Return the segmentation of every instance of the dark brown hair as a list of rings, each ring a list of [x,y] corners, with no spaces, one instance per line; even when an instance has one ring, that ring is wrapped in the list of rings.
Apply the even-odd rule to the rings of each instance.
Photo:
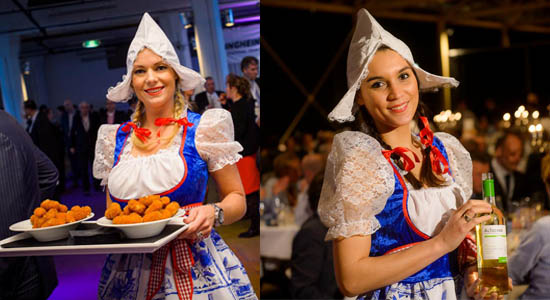
[[[228,76],[227,74],[227,81],[226,79],[227,85],[228,83],[230,87],[234,87],[236,88],[238,93],[245,98],[249,98],[248,99],[252,98],[250,92],[250,85],[247,79],[244,78],[236,75],[232,73],[231,72]]]
[[[421,189],[425,183],[429,187],[440,187],[445,185],[445,181],[436,176],[432,171],[430,157],[430,148],[428,147],[421,152],[423,156],[419,180],[410,171],[404,176],[414,189]],[[390,150],[392,149],[382,138],[376,127],[372,117],[364,106],[360,104],[354,125],[355,129],[366,133],[375,138],[385,150]],[[418,105],[413,119],[414,119],[418,126],[419,130],[423,130],[424,126],[420,119],[421,116],[426,116],[427,108],[420,98],[420,92],[419,94]],[[398,155],[394,154],[391,158],[399,168],[403,169],[403,164]],[[393,50],[387,46],[383,45],[376,51]],[[420,84],[415,70],[411,67],[412,71],[417,81],[418,88]]]

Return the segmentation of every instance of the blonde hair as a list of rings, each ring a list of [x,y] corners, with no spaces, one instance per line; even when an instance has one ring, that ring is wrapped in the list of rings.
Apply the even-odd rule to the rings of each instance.
[[[174,118],[178,119],[184,111],[186,102],[182,94],[176,85],[176,92],[174,98]],[[150,151],[156,147],[155,143],[151,143],[150,139],[143,143],[136,135],[133,131],[130,138],[133,146],[143,151]],[[138,100],[136,110],[132,116],[132,122],[136,123],[139,126],[144,123],[146,119],[145,108],[143,103]],[[161,148],[163,148],[170,144],[175,135],[179,132],[180,125],[176,123],[171,124],[166,127],[173,128],[172,132],[168,135],[160,138],[160,142]]]

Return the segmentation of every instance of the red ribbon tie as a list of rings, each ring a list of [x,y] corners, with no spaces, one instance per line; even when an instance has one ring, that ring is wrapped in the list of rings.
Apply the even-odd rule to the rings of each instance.
[[[426,117],[420,117],[424,127],[420,132],[420,141],[425,147],[430,149],[430,158],[432,170],[437,174],[441,175],[449,172],[449,168],[447,160],[445,158],[442,154],[437,147],[433,146],[433,140],[434,136],[432,131],[430,129],[428,121]]]
[[[397,147],[391,150],[383,150],[382,152],[385,158],[389,160],[391,157],[391,155],[395,153],[403,159],[403,166],[405,170],[405,171],[409,172],[410,171],[414,168],[414,163],[410,157],[405,154],[406,152],[410,152],[414,155],[415,162],[419,163],[420,161],[417,155],[411,150],[407,148],[403,147]]]

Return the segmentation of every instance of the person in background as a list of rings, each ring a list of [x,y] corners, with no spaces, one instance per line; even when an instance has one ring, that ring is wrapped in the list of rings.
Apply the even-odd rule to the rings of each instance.
[[[134,96],[128,100],[128,105],[129,107],[127,111],[127,115],[126,120],[131,120],[133,114],[136,110],[138,99]]]
[[[234,74],[227,75],[226,90],[227,96],[231,99],[233,103],[231,111],[235,135],[235,140],[243,146],[243,150],[240,154],[244,157],[238,161],[237,165],[245,191],[247,204],[247,214],[251,220],[251,224],[248,230],[240,234],[239,237],[246,238],[256,236],[260,234],[260,226],[259,205],[260,197],[259,193],[260,187],[260,174],[256,164],[256,157],[260,142],[259,129],[255,122],[254,111],[254,103],[250,95],[248,81],[241,77]]]
[[[53,196],[58,178],[58,171],[48,157],[33,144],[33,142],[14,118],[4,111],[0,109],[0,162],[0,192],[3,209],[0,209],[0,241],[14,234],[8,229],[10,225],[29,218],[35,208],[39,206],[41,201]],[[47,299],[57,285],[57,277],[52,257],[23,256],[25,257],[0,258],[0,299],[13,300],[36,300]]]
[[[220,99],[224,93],[223,91],[216,91],[214,82],[213,78],[209,76],[209,77],[205,77],[206,81],[204,85],[205,89],[206,90],[196,95],[194,101],[197,106],[198,112],[201,115],[205,110],[213,108],[222,108],[222,104],[220,101]]]
[[[90,195],[90,179],[94,179],[90,177],[90,165],[93,161],[94,155],[94,146],[97,138],[97,134],[99,126],[99,122],[96,114],[91,111],[88,103],[83,101],[79,105],[79,113],[75,116],[71,133],[70,146],[70,152],[76,155],[79,165],[80,180],[82,181],[85,195]],[[95,186],[98,191],[100,186]]]
[[[255,102],[254,103],[256,117],[256,121],[259,126],[260,122],[260,80],[258,77],[258,68],[259,62],[257,58],[251,56],[247,56],[242,59],[241,64],[241,70],[243,74],[244,78],[248,80],[250,87],[250,93]]]
[[[99,113],[99,123],[100,125],[105,124],[120,124],[127,120],[127,115],[122,111],[120,111],[116,110],[116,103],[112,101],[108,100],[106,100],[106,102],[105,109],[101,109]]]
[[[313,213],[305,222],[293,240],[292,249],[291,268],[292,277],[290,281],[290,291],[293,299],[342,299],[343,297],[339,291],[334,272],[332,241],[324,241],[328,228],[323,225],[317,213],[317,208],[324,178],[322,170],[312,179],[308,191],[308,201]]]
[[[70,99],[66,99],[64,102],[64,112],[61,117],[61,126],[63,133],[63,137],[65,149],[69,159],[71,171],[71,178],[73,183],[73,187],[77,187],[80,176],[79,166],[78,159],[76,156],[76,154],[70,151],[71,145],[71,133],[74,122],[75,117],[78,113],[74,105]]]
[[[315,154],[311,153],[304,156],[301,161],[301,166],[303,174],[303,177],[298,184],[299,193],[298,194],[296,207],[294,209],[294,215],[296,224],[300,226],[315,212],[312,207],[310,207],[308,199],[310,185],[315,176],[324,169],[324,164],[323,157],[319,154]]]
[[[495,193],[497,206],[504,212],[510,213],[513,209],[512,202],[520,200],[528,195],[528,191],[525,190],[525,176],[517,170],[518,166],[523,154],[524,149],[523,140],[520,133],[512,131],[508,131],[496,141],[495,155],[491,162],[491,171],[495,177]]]
[[[34,143],[41,151],[45,153],[54,164],[58,170],[64,170],[63,150],[59,149],[60,145],[59,135],[58,135],[57,130],[48,117],[48,108],[45,106],[41,106],[42,110],[38,112],[36,104],[33,100],[29,100],[24,103],[25,112],[28,118],[27,121],[27,131],[31,137]],[[56,200],[60,200],[64,187],[65,176],[60,176],[60,181],[53,196]]]
[[[548,299],[550,292],[550,216],[545,216],[536,221],[531,228],[522,238],[518,247],[510,257],[508,263],[508,271],[513,281],[513,285],[520,284],[527,284],[528,288],[518,299]],[[550,154],[548,154],[542,159],[541,168],[541,177],[546,186],[546,191],[550,196]]]

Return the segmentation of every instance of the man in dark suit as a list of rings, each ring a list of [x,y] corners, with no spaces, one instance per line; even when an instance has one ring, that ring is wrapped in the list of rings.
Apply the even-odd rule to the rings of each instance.
[[[290,281],[290,289],[293,299],[341,299],[343,298],[339,291],[334,274],[332,241],[325,242],[324,239],[328,229],[322,223],[317,212],[317,208],[324,178],[322,170],[313,179],[308,190],[308,201],[313,213],[305,222],[293,240],[291,264],[292,272],[292,277]]]
[[[497,140],[495,152],[495,156],[491,162],[491,171],[494,175],[495,193],[497,206],[505,212],[513,212],[513,202],[518,202],[524,197],[528,196],[528,192],[525,184],[526,180],[525,175],[516,170],[523,154],[523,140],[520,133],[512,131],[507,131],[504,135]]]
[[[101,109],[99,113],[99,121],[100,125],[107,124],[121,124],[129,120],[129,118],[127,118],[127,114],[125,112],[116,110],[116,103],[112,101],[108,100],[106,102],[106,109]]]
[[[36,103],[32,100],[27,100],[24,105],[24,108],[27,119],[27,125],[26,130],[31,137],[34,143],[41,151],[45,153],[54,164],[58,170],[63,169],[62,166],[64,164],[63,153],[62,149],[60,149],[60,142],[58,134],[54,124],[52,124],[47,115],[47,107],[41,111],[38,111]],[[60,177],[63,181],[59,183],[58,187],[53,197],[59,201],[64,188],[64,176]]]
[[[90,187],[90,166],[93,161],[95,147],[95,143],[97,138],[97,132],[99,128],[99,121],[96,113],[93,113],[90,109],[90,105],[86,102],[80,102],[79,107],[80,113],[76,114],[74,119],[70,137],[71,137],[71,142],[70,152],[75,154],[77,158],[79,167],[80,175],[83,185],[85,195],[89,195]]]
[[[71,143],[71,132],[74,122],[75,115],[79,113],[70,99],[64,100],[64,106],[65,110],[61,117],[61,126],[63,133],[64,140],[65,150],[68,156],[70,163],[73,186],[78,186],[78,180],[80,177],[80,173],[78,167],[78,161],[75,154],[70,151]]]
[[[56,168],[46,155],[35,146],[29,136],[13,117],[4,111],[0,110],[0,179],[0,192],[2,209],[0,209],[0,241],[14,234],[8,229],[11,224],[27,219],[33,214],[33,209],[39,206],[41,200],[52,196],[58,179],[58,174]],[[27,257],[0,258],[0,299],[47,299],[58,283],[54,263],[52,257]]]
[[[254,100],[255,112],[257,125],[260,126],[260,80],[258,77],[258,66],[259,62],[258,59],[252,56],[247,56],[242,59],[241,64],[241,70],[243,74],[244,78],[248,79],[250,86],[250,92]]]
[[[196,95],[194,100],[197,106],[198,113],[201,114],[206,110],[210,108],[222,108],[223,106],[221,102],[224,100],[220,98],[225,98],[225,93],[222,91],[215,91],[215,84],[213,78],[209,76],[209,77],[205,77],[206,81],[204,85],[206,90]]]

